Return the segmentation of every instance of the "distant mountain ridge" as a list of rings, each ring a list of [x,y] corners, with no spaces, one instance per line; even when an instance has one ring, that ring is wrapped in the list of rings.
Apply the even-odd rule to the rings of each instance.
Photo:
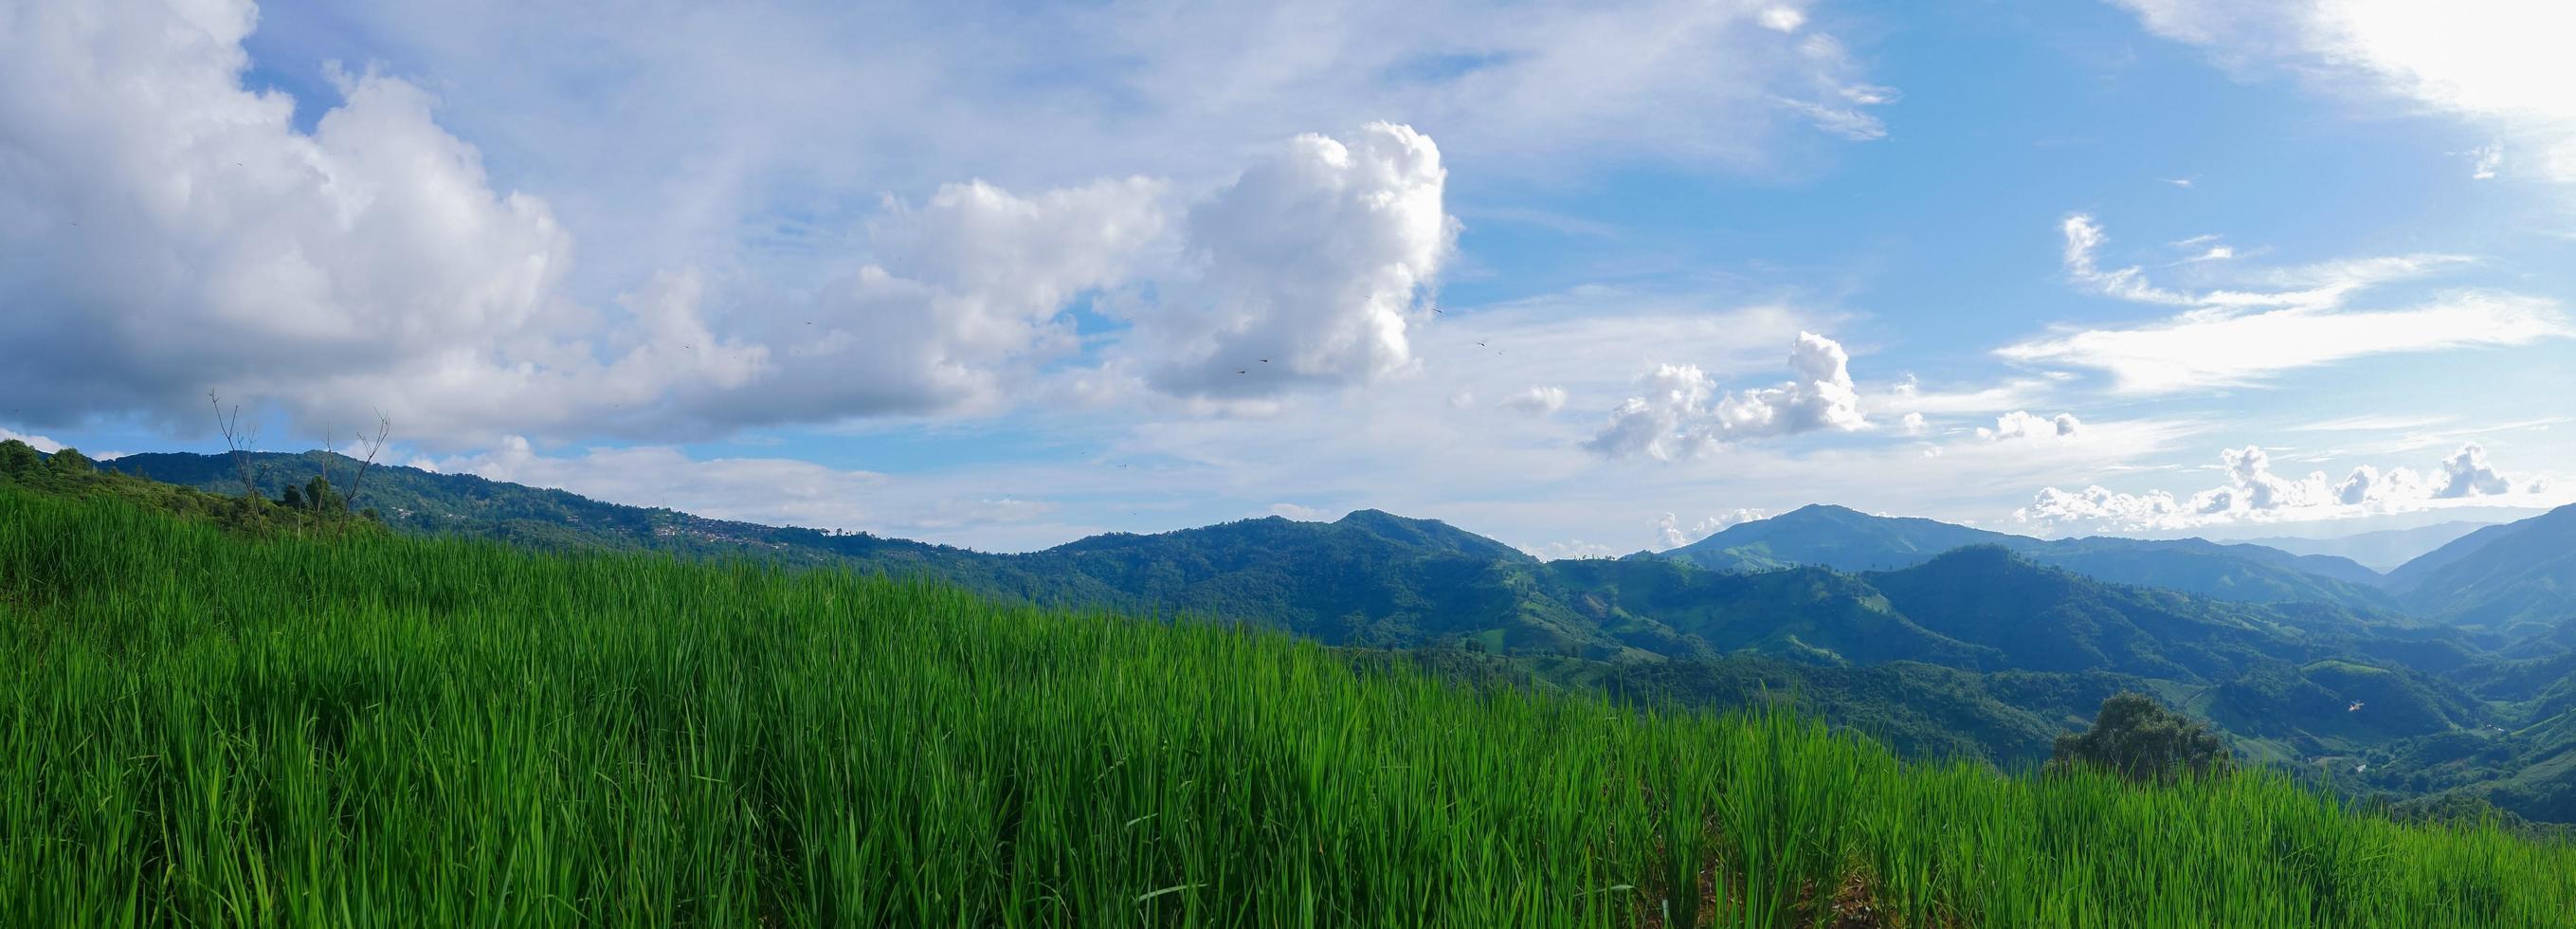
[[[2276,536],[2242,539],[2243,543],[2263,546],[2301,555],[2329,555],[2347,558],[2383,574],[2473,531],[2494,524],[2485,522],[2455,521],[2403,529],[2379,530],[2329,538]]]
[[[1768,519],[1735,525],[1692,544],[1650,556],[1682,561],[1719,571],[1764,571],[1797,564],[1814,564],[1852,572],[1910,567],[1964,546],[1996,546],[2034,561],[2110,582],[2169,588],[2210,597],[2249,602],[2317,601],[2370,609],[2396,609],[2399,602],[2376,588],[2380,575],[2349,559],[2327,556],[2302,556],[2254,545],[2213,543],[2203,539],[2145,540],[2110,537],[2046,539],[1995,532],[1919,518],[1873,516],[1838,506],[1817,503]]]
[[[2097,572],[2143,574],[2114,560],[2124,547],[2090,539],[2042,549],[2076,572],[2026,570],[2027,550],[1991,545],[1992,539],[2035,541],[1925,520],[1883,519],[1836,507],[1812,507],[1712,536],[1778,542],[1778,560],[1738,560],[1766,570],[1674,573],[1653,561],[1540,561],[1505,544],[1437,522],[1360,509],[1330,524],[1262,518],[1148,535],[1111,533],[1023,554],[987,554],[897,539],[710,520],[668,510],[628,507],[471,476],[389,466],[371,473],[362,505],[378,507],[399,528],[493,536],[541,544],[660,548],[699,554],[752,551],[794,563],[841,564],[891,572],[932,574],[989,593],[1042,603],[1221,617],[1272,625],[1331,643],[1404,646],[1468,640],[1495,651],[1543,652],[1602,658],[1748,653],[1833,666],[1916,659],[1973,670],[2107,668],[2186,679],[2223,675],[2255,657],[2309,657],[2314,649],[2273,647],[2320,635],[2345,636],[2395,618],[2342,612],[2323,622],[2247,603],[2157,598],[2100,583]],[[1925,622],[1918,603],[1876,586],[1951,572],[1979,573],[1989,589],[2038,584],[2088,606],[2063,615],[2068,626],[2119,638],[2121,642],[2076,641],[2035,629],[2011,641]],[[2217,566],[2189,576],[2222,581],[2233,572],[2288,590],[2295,582],[2333,591],[2334,579],[2284,569],[2297,555],[2194,542],[2155,545],[2160,567],[2206,559]],[[139,455],[117,461],[120,470],[221,491],[235,479],[228,458],[196,455]],[[2142,620],[2195,631],[2220,613],[2224,653],[2146,654],[2126,625]],[[255,482],[278,489],[336,460],[309,454],[252,456]],[[1821,550],[1831,557],[1822,567],[1789,567]],[[1943,555],[1963,547],[2012,556]],[[1968,624],[1974,617],[1945,607],[1942,618]],[[2351,608],[2347,598],[2307,598]]]

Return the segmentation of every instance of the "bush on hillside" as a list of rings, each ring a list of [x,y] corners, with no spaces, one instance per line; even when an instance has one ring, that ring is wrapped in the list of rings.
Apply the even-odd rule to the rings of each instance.
[[[0,442],[0,476],[15,477],[33,470],[41,464],[42,459],[38,452],[26,442],[14,438]]]
[[[2089,731],[2058,736],[2048,768],[2060,771],[2080,764],[2114,771],[2133,781],[2170,782],[2186,774],[2201,776],[2224,773],[2232,766],[2232,756],[2206,724],[2171,711],[2143,693],[2123,692],[2104,700]]]

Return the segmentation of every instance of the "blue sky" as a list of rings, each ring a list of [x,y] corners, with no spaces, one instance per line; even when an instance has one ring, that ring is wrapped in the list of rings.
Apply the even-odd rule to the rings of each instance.
[[[567,4],[0,3],[23,27],[0,35],[0,245],[2,429],[95,452],[210,448],[205,392],[248,403],[270,449],[318,445],[323,426],[393,416],[399,461],[721,516],[872,531],[1005,550],[1269,514],[1328,519],[1359,506],[1443,519],[1552,556],[1679,545],[1731,522],[1818,501],[2034,533],[2324,534],[2523,513],[2576,499],[2568,398],[2576,395],[2576,106],[2558,97],[2576,76],[2538,36],[2572,25],[2547,3],[2193,3],[1680,3],[1253,7],[644,5],[610,18]]]

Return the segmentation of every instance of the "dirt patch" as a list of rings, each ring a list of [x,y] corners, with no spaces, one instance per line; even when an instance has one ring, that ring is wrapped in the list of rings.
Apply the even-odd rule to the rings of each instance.
[[[1829,904],[1826,925],[1832,929],[1894,929],[1896,924],[1877,902],[1873,885],[1865,873],[1855,871],[1843,881]]]

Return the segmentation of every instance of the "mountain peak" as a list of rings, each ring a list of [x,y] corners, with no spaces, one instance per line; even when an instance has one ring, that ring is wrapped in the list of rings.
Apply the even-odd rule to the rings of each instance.
[[[1841,505],[1828,503],[1810,503],[1770,518],[1770,520],[1796,520],[1845,519],[1853,517],[1870,518],[1867,514]]]
[[[1442,521],[1404,517],[1376,509],[1358,509],[1332,524],[1338,528],[1365,533],[1383,540],[1422,549],[1492,558],[1525,559],[1527,555],[1501,542],[1456,527]]]

